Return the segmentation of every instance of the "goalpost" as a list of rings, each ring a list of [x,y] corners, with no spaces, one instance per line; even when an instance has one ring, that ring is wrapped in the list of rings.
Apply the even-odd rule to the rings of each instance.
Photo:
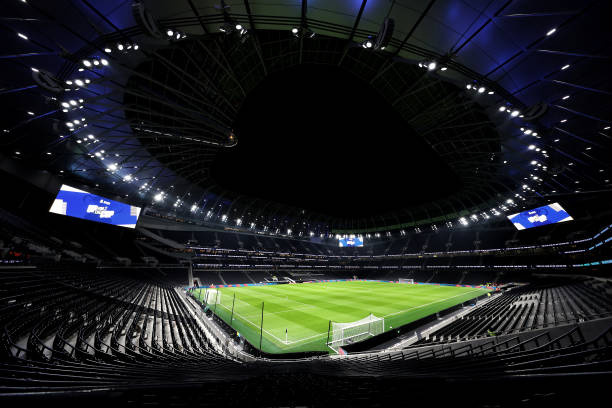
[[[337,352],[339,347],[361,341],[371,337],[375,336],[384,332],[384,318],[379,318],[372,314],[364,318],[357,321],[345,323],[331,322],[328,335],[328,346]]]
[[[399,278],[398,283],[413,284],[414,284],[414,280],[412,279],[403,278]]]
[[[204,303],[207,305],[220,304],[221,302],[221,296],[222,294],[217,289],[207,288],[204,295]]]

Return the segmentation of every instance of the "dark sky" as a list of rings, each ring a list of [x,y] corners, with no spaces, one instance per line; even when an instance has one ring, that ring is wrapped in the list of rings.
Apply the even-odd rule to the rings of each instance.
[[[351,74],[339,68],[319,65],[303,65],[270,76],[249,94],[239,113],[235,128],[239,141],[238,146],[219,155],[213,167],[213,177],[219,185],[239,193],[273,200],[339,217],[368,216],[445,196],[459,187],[457,179],[420,137],[416,135],[375,89]]]

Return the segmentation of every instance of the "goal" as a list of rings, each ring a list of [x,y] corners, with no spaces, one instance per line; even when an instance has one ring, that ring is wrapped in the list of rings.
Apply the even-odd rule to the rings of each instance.
[[[408,279],[400,278],[398,281],[398,283],[413,284],[414,284],[414,280],[412,279]]]
[[[357,321],[345,323],[331,322],[328,346],[335,351],[338,351],[338,347],[358,342],[377,335],[384,332],[384,318],[379,318],[372,314],[364,318]]]
[[[221,296],[222,294],[217,289],[207,288],[204,297],[204,302],[206,305],[210,305],[214,304],[221,303]]]

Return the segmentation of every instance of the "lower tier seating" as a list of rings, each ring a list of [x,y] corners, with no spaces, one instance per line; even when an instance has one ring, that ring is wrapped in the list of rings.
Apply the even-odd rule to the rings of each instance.
[[[578,280],[570,282],[552,282],[546,281],[513,288],[498,296],[491,301],[467,314],[429,335],[427,339],[420,340],[419,344],[425,344],[429,342],[458,341],[477,338],[487,336],[516,333],[528,330],[582,322],[612,315],[612,300],[604,290],[596,289],[599,281],[595,280]]]
[[[303,405],[326,406],[329,394],[345,399],[346,405],[357,406],[360,398],[369,401],[382,390],[388,390],[388,397],[395,395],[393,389],[406,389],[400,384],[418,384],[431,392],[441,377],[454,381],[488,382],[496,380],[554,377],[557,382],[571,377],[574,383],[586,387],[598,378],[606,378],[612,370],[612,318],[608,318],[612,303],[606,295],[608,284],[602,281],[584,280],[533,284],[509,290],[436,334],[436,338],[404,350],[350,355],[344,358],[316,357],[306,359],[277,361],[265,359],[238,361],[218,351],[175,287],[144,270],[102,270],[71,267],[41,269],[24,267],[0,270],[0,400],[17,401],[23,398],[81,395],[87,402],[86,406],[108,406],[111,401],[97,397],[118,394],[140,406],[155,404],[177,405],[190,389],[201,406],[218,406],[230,400],[235,406],[266,405]],[[526,382],[520,392],[542,393],[545,383],[534,389]],[[320,387],[332,387],[334,392],[318,395]],[[491,326],[499,336],[482,337]],[[73,406],[83,404],[84,399],[75,399]]]

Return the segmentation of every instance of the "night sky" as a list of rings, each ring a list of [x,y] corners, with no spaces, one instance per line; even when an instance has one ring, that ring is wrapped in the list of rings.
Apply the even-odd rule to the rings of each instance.
[[[234,128],[240,140],[238,146],[219,155],[213,167],[213,177],[220,186],[239,193],[272,200],[334,216],[367,216],[446,196],[460,188],[460,183],[452,172],[434,152],[375,89],[352,74],[334,66],[302,65],[269,76],[250,93],[240,111]]]

